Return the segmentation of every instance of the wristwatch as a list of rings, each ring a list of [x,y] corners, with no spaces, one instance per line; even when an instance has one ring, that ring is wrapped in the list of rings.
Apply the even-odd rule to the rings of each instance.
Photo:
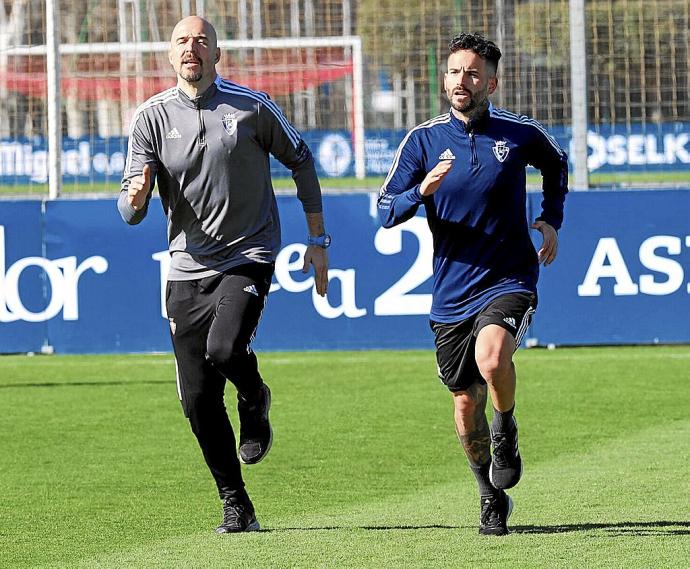
[[[317,236],[308,235],[308,245],[321,247],[325,249],[329,247],[331,243],[331,236],[325,233],[324,234]]]

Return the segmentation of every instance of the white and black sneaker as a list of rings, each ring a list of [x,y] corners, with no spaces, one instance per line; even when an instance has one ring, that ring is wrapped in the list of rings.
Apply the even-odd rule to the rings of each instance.
[[[504,536],[510,533],[507,526],[507,522],[513,510],[513,504],[512,500],[503,490],[499,490],[497,494],[488,496],[481,496],[481,508],[479,534],[483,535]]]
[[[249,401],[238,393],[238,410],[240,422],[240,432],[239,455],[241,463],[249,465],[258,463],[263,459],[271,448],[273,435],[269,419],[269,412],[271,404],[271,391],[265,383],[261,385],[259,398],[255,401]]]
[[[522,474],[522,462],[518,447],[518,433],[517,422],[513,416],[513,427],[506,432],[492,432],[491,435],[493,450],[492,460],[489,475],[491,483],[495,488],[504,490],[514,487],[519,481]]]

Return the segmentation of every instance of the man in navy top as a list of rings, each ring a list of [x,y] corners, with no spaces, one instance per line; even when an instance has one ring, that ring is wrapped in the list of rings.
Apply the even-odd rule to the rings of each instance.
[[[497,67],[502,53],[494,43],[477,34],[461,34],[451,41],[444,86],[451,105],[450,111],[417,126],[403,140],[379,195],[378,212],[384,227],[391,227],[411,219],[423,203],[433,238],[433,298],[430,318],[435,340],[439,376],[453,395],[456,430],[478,484],[481,500],[480,535],[507,535],[507,521],[513,505],[505,491],[518,483],[522,470],[514,415],[516,378],[513,356],[537,306],[537,282],[540,262],[547,266],[555,260],[567,186],[568,166],[566,153],[537,121],[492,106],[488,98],[498,86]],[[542,232],[543,244],[537,253],[531,241],[526,213],[526,165],[539,169],[543,179],[542,212],[530,227]],[[491,398],[494,412],[490,430],[485,411],[488,394]]]

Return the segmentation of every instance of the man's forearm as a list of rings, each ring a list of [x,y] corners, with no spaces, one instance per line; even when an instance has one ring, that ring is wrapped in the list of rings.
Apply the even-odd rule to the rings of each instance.
[[[325,229],[323,215],[322,211],[315,213],[305,213],[308,227],[309,234],[313,236],[319,236],[325,234]]]
[[[401,193],[392,193],[387,191],[379,196],[377,204],[379,217],[383,227],[390,228],[406,221],[413,217],[422,203],[422,197],[419,191],[419,184]]]

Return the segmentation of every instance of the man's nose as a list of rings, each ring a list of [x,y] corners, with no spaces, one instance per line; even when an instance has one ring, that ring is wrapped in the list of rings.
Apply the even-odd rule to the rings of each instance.
[[[454,82],[453,87],[455,88],[459,88],[463,87],[465,82],[464,81],[462,77],[458,76]]]

